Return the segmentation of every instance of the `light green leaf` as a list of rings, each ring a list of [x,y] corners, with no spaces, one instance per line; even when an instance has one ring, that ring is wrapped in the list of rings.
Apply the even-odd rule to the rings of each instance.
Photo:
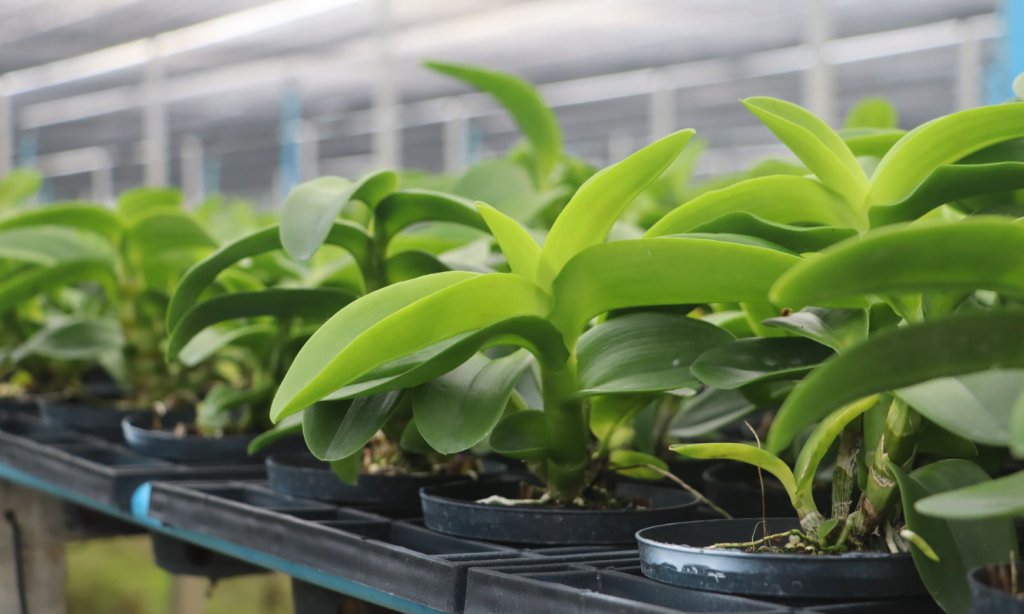
[[[518,77],[503,73],[470,66],[427,61],[426,66],[438,72],[457,78],[476,88],[491,94],[506,108],[530,143],[534,153],[534,174],[536,186],[544,186],[562,156],[562,137],[557,118],[530,83]]]
[[[541,260],[537,278],[542,285],[548,286],[569,260],[586,248],[601,243],[623,210],[670,165],[694,134],[693,130],[683,130],[658,140],[621,161],[596,173],[581,186],[554,223],[541,251]]]
[[[989,480],[989,476],[981,469],[968,461],[955,459],[934,462],[907,475],[894,464],[889,465],[899,484],[907,527],[926,541],[935,552],[941,562],[936,562],[918,549],[911,550],[917,570],[929,592],[946,612],[970,612],[970,592],[967,580],[969,570],[988,564],[1006,562],[1010,556],[1016,557],[1016,533],[1010,520],[964,520],[948,521],[926,516],[916,511],[915,504],[924,497]]]
[[[1024,517],[1024,470],[1009,475],[929,496],[917,501],[914,508],[922,514],[933,517],[961,520],[976,520],[998,518],[1010,519]]]
[[[43,177],[39,172],[33,169],[22,168],[12,170],[0,179],[0,208],[19,203],[38,191],[43,183]]]
[[[591,317],[616,309],[646,306],[696,304],[715,302],[758,302],[766,300],[768,287],[785,271],[800,259],[775,250],[714,240],[691,238],[654,238],[615,242],[591,247],[570,260],[553,284],[555,303],[549,318],[564,335],[568,346],[572,346]]]
[[[596,396],[589,401],[588,427],[603,447],[614,447],[618,445],[627,445],[631,440],[634,433],[633,425],[636,414],[651,403],[650,395],[635,395],[623,396]]]
[[[861,99],[848,111],[843,124],[844,129],[861,128],[891,129],[898,127],[898,120],[897,111],[887,99],[881,97],[869,96]]]
[[[772,222],[746,212],[733,212],[693,228],[691,232],[708,234],[721,233],[746,235],[764,239],[796,253],[817,252],[836,243],[857,235],[857,229],[820,226],[810,227],[792,225]]]
[[[0,259],[4,259],[46,266],[78,260],[112,261],[113,253],[110,246],[98,237],[69,228],[54,226],[26,226],[0,230]]]
[[[187,367],[193,367],[208,359],[221,349],[229,345],[260,338],[268,339],[274,334],[275,326],[268,323],[261,323],[242,326],[209,327],[197,333],[182,347],[177,356],[177,360]]]
[[[109,296],[115,296],[117,291],[116,275],[110,261],[82,260],[72,260],[43,268],[36,268],[19,274],[0,282],[0,314],[16,308],[27,300],[66,285],[87,282],[99,283],[106,291]]]
[[[353,400],[316,403],[303,411],[303,433],[309,450],[319,459],[329,461],[338,461],[359,452],[374,435],[397,411],[402,400],[402,391],[394,391]]]
[[[609,469],[621,475],[631,478],[645,480],[662,480],[663,474],[642,465],[651,465],[657,467],[663,471],[668,472],[668,464],[663,460],[652,455],[632,450],[613,450],[609,456]]]
[[[425,190],[404,190],[389,194],[376,205],[375,216],[380,223],[375,232],[378,237],[392,237],[402,230],[416,223],[431,221],[453,223],[467,226],[481,230],[488,230],[471,201],[447,194]]]
[[[121,223],[116,214],[109,209],[98,204],[73,202],[48,205],[44,207],[17,211],[0,218],[0,229],[7,229],[34,226],[59,226],[92,232],[115,244],[119,239],[123,230]]]
[[[490,446],[493,451],[511,458],[530,460],[539,460],[547,457],[547,428],[542,411],[525,410],[512,413],[504,417],[494,428],[489,439]]]
[[[732,213],[745,213],[777,224],[860,228],[865,225],[856,212],[818,181],[810,178],[788,175],[772,175],[747,179],[722,188],[704,193],[676,207],[650,228],[645,236],[661,236],[685,233]]]
[[[511,160],[503,158],[484,160],[475,164],[465,171],[451,191],[455,194],[476,201],[487,202],[505,214],[522,223],[529,223],[536,218],[546,203],[544,195],[537,190],[527,169]]]
[[[842,196],[850,204],[860,204],[868,190],[868,180],[853,154],[839,135],[813,114],[797,105],[781,100],[765,97],[751,97],[741,102],[768,127],[824,184]]]
[[[284,378],[274,400],[271,416],[275,421],[288,414],[297,412],[382,365],[443,340],[515,317],[545,315],[550,308],[550,298],[535,285],[516,275],[495,273],[483,275],[459,272],[447,272],[418,278],[383,288],[361,298],[340,311],[313,335],[299,353]]]
[[[954,223],[935,223],[880,229],[862,237],[842,243],[824,251],[819,257],[803,261],[783,275],[771,290],[771,300],[778,305],[793,307],[808,305],[849,307],[864,305],[863,297],[930,291],[953,291],[972,292],[979,288],[1024,296],[1024,259],[1006,257],[1011,254],[1024,252],[1024,225],[1014,224],[1003,218],[986,218],[981,217]]]
[[[536,278],[541,252],[541,248],[525,228],[521,226],[514,220],[489,205],[478,202],[477,207],[505,257],[512,273],[522,276],[532,281]]]
[[[363,455],[361,450],[344,458],[329,462],[329,465],[333,473],[343,482],[350,485],[356,484],[363,468]]]
[[[143,255],[158,254],[164,251],[192,247],[217,247],[218,243],[194,216],[177,210],[159,210],[137,215],[125,232],[130,247]]]
[[[276,425],[271,429],[257,435],[250,443],[247,449],[248,455],[255,455],[262,451],[272,444],[288,437],[302,434],[302,418],[301,414],[292,416]]]
[[[788,315],[764,320],[763,324],[769,327],[780,328],[830,347],[837,351],[842,351],[866,339],[868,335],[868,312],[863,309],[844,309],[813,307],[808,307]]]
[[[880,162],[871,178],[871,187],[866,198],[867,205],[886,205],[903,201],[930,175],[940,167],[956,162],[968,155],[996,143],[1024,136],[1024,103],[1017,102],[971,109],[944,116],[918,126],[894,145]]]
[[[1019,343],[1020,330],[1024,330],[1024,311],[1000,311],[996,312],[969,313],[916,325],[879,331],[866,341],[823,363],[801,382],[789,396],[776,416],[767,439],[767,449],[775,451],[785,449],[801,431],[846,404],[873,394],[898,389],[942,377],[961,375],[994,368],[1024,368],[1024,345]]]
[[[867,128],[840,129],[839,134],[855,156],[866,156],[876,158],[882,158],[907,132],[903,130]]]
[[[124,338],[120,327],[116,321],[106,318],[91,318],[85,317],[66,319],[49,323],[19,346],[12,350],[10,360],[16,363],[31,355],[40,356],[60,361],[88,360],[95,361],[105,352],[120,349],[124,344]]]
[[[523,349],[502,358],[491,359],[479,354],[473,356],[469,361],[446,374],[414,389],[412,393],[413,412],[421,435],[436,451],[448,454],[466,450],[483,440],[498,422],[504,412],[515,385],[530,364],[531,355]]]
[[[182,203],[182,193],[176,189],[170,188],[143,187],[128,190],[121,193],[118,198],[116,205],[116,209],[124,224],[130,225],[143,216],[159,211],[179,211]]]
[[[690,366],[696,358],[709,349],[728,342],[733,338],[729,333],[711,324],[689,317],[660,313],[635,313],[613,318],[589,330],[580,338],[577,349],[578,365],[578,396],[666,391],[696,384],[696,380],[690,372]]]
[[[797,485],[791,469],[777,456],[753,445],[741,443],[699,443],[695,444],[677,444],[670,446],[671,450],[685,457],[695,459],[710,459],[733,460],[756,466],[766,471],[776,477],[784,487],[795,507],[797,507],[798,495]]]
[[[866,398],[850,404],[832,413],[819,423],[811,433],[802,446],[793,469],[798,490],[808,499],[814,498],[812,492],[819,465],[836,439],[848,425],[869,409],[879,404],[880,400],[876,394]]]
[[[411,250],[398,253],[388,258],[385,264],[385,269],[388,283],[392,284],[430,274],[448,271],[449,267],[436,257],[426,252],[418,250]]]
[[[788,337],[739,339],[710,349],[704,353],[693,363],[691,370],[696,377],[707,385],[722,389],[735,389],[755,383],[789,379],[798,379],[835,353],[828,347],[807,339]]]
[[[344,206],[350,201],[357,200],[365,203],[372,209],[387,195],[397,187],[398,176],[389,170],[367,175],[354,183],[339,177],[321,177],[302,184],[293,189],[286,198],[281,215],[280,234],[281,244],[289,255],[299,260],[308,260],[326,240]]]
[[[1010,422],[1010,450],[1014,457],[1019,458],[1024,457],[1024,393],[1017,400],[1013,409]]]

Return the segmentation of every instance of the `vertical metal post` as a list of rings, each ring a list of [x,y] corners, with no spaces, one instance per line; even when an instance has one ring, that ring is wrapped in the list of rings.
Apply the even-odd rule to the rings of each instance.
[[[221,163],[220,158],[215,156],[208,156],[204,153],[203,176],[203,194],[217,194],[220,190],[220,185]]]
[[[181,183],[185,201],[188,206],[193,206],[205,198],[204,171],[204,152],[202,140],[197,135],[189,134],[183,137],[180,147],[181,173]]]
[[[1005,83],[1002,84],[1002,99],[1013,96],[1012,84],[1016,77],[1024,72],[1024,0],[1004,0],[1003,11],[1005,22],[1004,46],[1005,50],[1006,72]]]
[[[163,62],[158,39],[149,39],[149,58],[145,68],[145,74],[143,87],[144,115],[145,184],[152,186],[164,186],[168,183],[167,162],[167,127],[163,85],[164,72]]]
[[[968,109],[978,106],[981,89],[980,73],[981,69],[981,48],[974,21],[969,18],[958,20],[957,29],[959,38],[958,55],[958,68],[956,78],[956,101],[958,110]]]
[[[279,192],[282,199],[297,185],[301,182],[302,178],[301,160],[300,151],[302,103],[301,95],[297,85],[293,83],[286,86],[282,94],[280,121]]]
[[[319,130],[315,122],[307,120],[301,122],[299,130],[300,138],[300,150],[299,154],[301,173],[301,180],[306,181],[314,179],[319,176]]]
[[[0,612],[62,612],[66,611],[65,596],[66,572],[64,534],[64,503],[59,499],[28,488],[5,482],[0,483],[0,562]]]
[[[401,136],[399,120],[398,93],[395,62],[392,46],[391,0],[375,0],[376,11],[375,40],[377,64],[373,95],[374,119],[375,126],[374,137],[374,156],[376,166],[380,168],[399,168],[401,160]]]
[[[7,175],[13,168],[13,154],[14,132],[11,109],[11,98],[7,81],[7,77],[0,76],[0,177]]]
[[[469,135],[463,101],[458,97],[451,97],[444,100],[445,120],[443,125],[444,155],[444,171],[448,173],[457,173],[464,169],[468,163]]]
[[[803,75],[803,103],[827,123],[832,124],[835,118],[835,94],[833,78],[833,68],[828,48],[828,43],[831,37],[832,21],[832,0],[805,0],[806,13],[805,28],[805,39],[809,52],[810,65]]]
[[[675,91],[671,86],[669,75],[665,69],[654,69],[649,76],[651,89],[648,107],[648,139],[653,140],[666,136],[675,130]]]
[[[93,201],[109,205],[112,205],[114,200],[113,193],[113,168],[112,159],[108,151],[102,149],[97,151],[96,162],[91,173],[91,197]]]

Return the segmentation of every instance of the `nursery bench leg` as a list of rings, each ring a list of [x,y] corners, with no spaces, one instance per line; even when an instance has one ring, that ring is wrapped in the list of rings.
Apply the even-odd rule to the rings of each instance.
[[[0,605],[0,612],[19,614],[23,612],[58,614],[65,611],[65,592],[66,580],[64,530],[64,504],[61,500],[27,488],[0,481]]]

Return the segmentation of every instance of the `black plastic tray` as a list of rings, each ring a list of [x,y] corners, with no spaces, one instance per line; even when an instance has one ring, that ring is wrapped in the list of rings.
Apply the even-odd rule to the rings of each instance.
[[[174,463],[141,455],[125,447],[107,442],[99,438],[46,424],[37,418],[25,415],[15,416],[9,414],[0,418],[0,462],[40,479],[104,504],[125,510],[129,509],[132,495],[138,486],[149,481],[168,481],[190,479],[261,479],[265,474],[263,466],[258,464],[240,465],[214,465]]]
[[[155,483],[151,494],[150,516],[168,525],[181,527],[274,555],[434,609],[449,612],[461,612],[465,594],[467,574],[471,568],[533,563],[622,561],[635,559],[635,552],[595,547],[562,547],[522,550],[501,545],[443,535],[423,527],[418,520],[394,520],[362,510],[333,506],[283,495],[255,482],[214,482]]]

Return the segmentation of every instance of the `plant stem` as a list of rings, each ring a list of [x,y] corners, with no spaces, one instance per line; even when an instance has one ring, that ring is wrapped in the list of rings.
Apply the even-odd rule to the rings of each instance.
[[[588,458],[588,429],[585,423],[582,401],[574,397],[576,386],[575,361],[571,360],[558,367],[542,366],[541,373],[544,407],[544,418],[547,426],[548,448],[548,459],[547,464],[549,489],[554,497],[561,501],[570,501],[578,497],[585,483],[585,470]]]
[[[897,484],[887,466],[887,461],[891,461],[900,467],[912,458],[916,445],[916,436],[921,428],[921,416],[901,401],[894,398],[885,419],[885,429],[874,456],[869,464],[867,483],[859,504],[857,523],[855,534],[859,536],[867,535],[875,532],[884,520],[896,500]]]
[[[843,521],[849,516],[856,469],[857,456],[861,446],[862,434],[859,419],[846,427],[841,434],[836,461],[833,473],[832,488],[832,517]]]

